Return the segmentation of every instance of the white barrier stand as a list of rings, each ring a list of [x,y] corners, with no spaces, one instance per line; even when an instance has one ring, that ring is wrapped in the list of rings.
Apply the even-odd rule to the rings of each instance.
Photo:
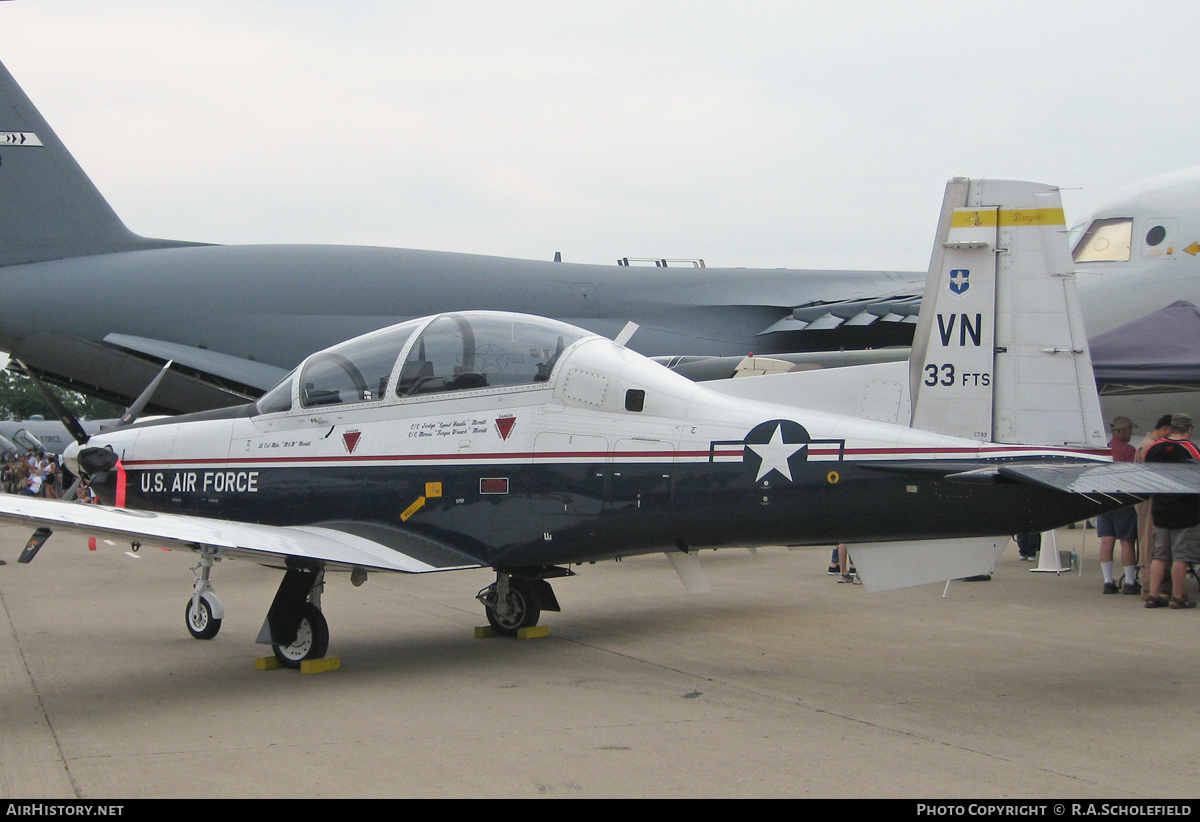
[[[1029,569],[1033,572],[1062,574],[1071,570],[1071,564],[1068,560],[1067,567],[1063,566],[1061,555],[1057,547],[1056,535],[1053,530],[1042,534],[1041,546],[1037,568]]]

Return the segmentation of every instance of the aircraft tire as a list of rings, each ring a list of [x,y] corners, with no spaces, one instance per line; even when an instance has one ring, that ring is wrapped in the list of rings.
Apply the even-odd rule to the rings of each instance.
[[[299,668],[302,662],[306,660],[323,658],[326,654],[329,638],[328,625],[320,609],[311,603],[306,602],[295,642],[289,646],[271,645],[277,659],[284,667]]]
[[[222,620],[213,616],[210,604],[202,597],[199,601],[199,609],[193,609],[193,601],[190,597],[185,607],[185,623],[191,636],[196,639],[207,640],[216,636],[221,628]]]
[[[485,606],[486,614],[490,625],[498,634],[506,636],[516,636],[519,629],[536,625],[540,617],[540,608],[530,586],[517,578],[512,578],[509,583],[508,600],[509,610],[504,616],[499,615],[494,607]]]

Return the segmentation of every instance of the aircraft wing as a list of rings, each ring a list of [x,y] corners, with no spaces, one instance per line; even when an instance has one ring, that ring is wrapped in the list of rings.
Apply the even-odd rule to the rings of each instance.
[[[1176,464],[1119,462],[1091,464],[1023,464],[1001,465],[997,468],[999,476],[1075,494],[1095,494],[1147,496],[1153,494],[1200,494],[1200,465],[1190,463]]]
[[[318,525],[283,527],[84,504],[5,494],[0,495],[0,519],[83,536],[103,536],[170,550],[193,550],[199,547],[212,547],[224,555],[268,562],[294,556],[319,561],[346,569],[361,568],[408,573],[421,573],[482,567],[476,559],[418,533],[380,524],[356,522],[331,522]]]
[[[907,282],[893,290],[883,290],[877,295],[836,300],[815,300],[792,308],[790,314],[758,332],[758,337],[780,332],[795,332],[829,330],[845,325],[850,327],[877,325],[884,326],[902,323],[911,327],[916,324],[923,288],[923,279],[915,282]]]
[[[110,333],[104,337],[104,342],[116,347],[165,361],[170,361],[221,380],[265,392],[277,385],[288,372],[283,368],[214,351],[176,343],[129,335]]]

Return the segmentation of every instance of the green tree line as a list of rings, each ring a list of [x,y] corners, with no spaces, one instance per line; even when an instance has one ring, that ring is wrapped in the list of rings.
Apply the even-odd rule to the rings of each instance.
[[[39,415],[47,419],[58,419],[56,415],[27,376],[6,370],[0,370],[0,418],[10,420],[24,420]],[[120,417],[125,409],[111,403],[89,397],[81,393],[62,389],[56,386],[49,386],[49,390],[57,396],[64,406],[81,419],[99,419]]]

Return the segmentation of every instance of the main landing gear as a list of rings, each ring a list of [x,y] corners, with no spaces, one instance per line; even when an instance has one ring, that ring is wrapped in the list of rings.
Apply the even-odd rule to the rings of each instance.
[[[328,648],[329,634],[327,623],[320,609],[320,600],[323,589],[324,568],[319,564],[302,563],[290,557],[286,572],[256,641],[261,644],[270,644],[277,660],[285,667],[299,668],[304,661],[323,658]]]
[[[497,581],[480,591],[475,597],[484,605],[488,622],[497,634],[515,637],[520,629],[537,625],[542,611],[561,611],[560,607],[547,578],[573,575],[570,570],[553,567],[541,568],[515,569],[508,571],[497,571]]]
[[[271,646],[275,658],[285,667],[300,668],[303,661],[324,658],[328,649],[329,629],[320,607],[324,584],[324,563],[290,557],[286,561],[286,571],[255,642]],[[515,637],[520,629],[536,626],[543,611],[561,611],[559,603],[547,579],[574,575],[569,569],[551,566],[498,569],[496,582],[479,591],[476,597],[485,607],[488,622],[497,634]],[[200,552],[200,562],[193,570],[196,580],[184,614],[189,632],[196,639],[212,639],[219,632],[223,617],[223,608],[212,587],[210,577],[212,566],[221,558],[214,549]]]

